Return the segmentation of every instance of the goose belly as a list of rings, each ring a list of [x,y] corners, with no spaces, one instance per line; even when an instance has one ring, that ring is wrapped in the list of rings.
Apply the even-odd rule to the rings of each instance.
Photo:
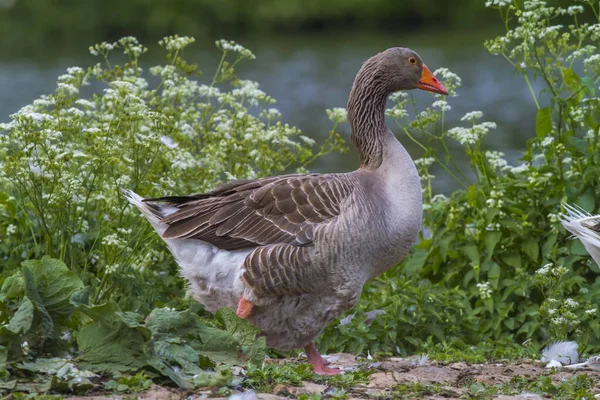
[[[349,303],[332,292],[318,293],[281,297],[271,304],[263,307],[257,307],[253,310],[253,314],[249,317],[249,321],[259,328],[266,339],[267,346],[284,351],[302,348],[314,340],[329,323],[346,311]]]

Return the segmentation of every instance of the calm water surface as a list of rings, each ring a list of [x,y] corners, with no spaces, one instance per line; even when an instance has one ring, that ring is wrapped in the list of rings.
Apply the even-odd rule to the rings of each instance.
[[[515,75],[505,59],[489,55],[481,43],[494,34],[471,33],[450,35],[444,33],[411,36],[403,35],[364,35],[284,37],[265,39],[250,39],[240,42],[254,51],[258,59],[241,64],[237,74],[241,77],[258,81],[267,93],[277,99],[276,107],[282,112],[284,121],[298,127],[307,135],[319,140],[326,136],[331,126],[325,112],[325,108],[344,107],[355,75],[363,61],[377,52],[393,46],[406,46],[416,50],[432,70],[445,66],[463,78],[458,97],[450,99],[452,110],[447,113],[446,120],[450,125],[460,124],[460,118],[468,111],[479,110],[484,113],[484,119],[498,123],[498,129],[490,134],[487,142],[492,149],[504,152],[511,163],[516,163],[527,139],[534,135],[535,106],[521,77]],[[9,115],[41,95],[54,91],[57,76],[63,73],[67,67],[76,65],[84,67],[97,61],[87,53],[86,46],[66,54],[62,52],[40,58],[33,55],[26,59],[0,60],[0,121],[6,121]],[[348,171],[357,167],[357,154],[353,151],[345,154],[335,154],[318,161],[310,168],[319,172]],[[193,47],[197,52],[187,52],[186,57],[199,64],[207,76],[212,76],[220,55],[210,44],[197,43]],[[440,171],[433,170],[437,178],[436,190],[445,192],[457,188],[457,184]],[[421,156],[420,149],[395,128],[396,134],[414,158]],[[429,93],[414,91],[418,104],[430,104],[433,99]],[[161,62],[162,52],[150,50],[148,66]],[[453,146],[451,150],[461,165],[466,167],[460,146]],[[342,130],[349,136],[349,128],[345,125]]]

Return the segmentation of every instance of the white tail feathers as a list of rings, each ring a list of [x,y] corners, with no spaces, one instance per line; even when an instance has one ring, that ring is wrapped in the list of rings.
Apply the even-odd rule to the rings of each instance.
[[[582,243],[595,262],[600,266],[600,234],[590,227],[600,223],[600,215],[592,215],[579,207],[563,203],[566,213],[561,213],[560,218],[561,222],[565,228],[576,236]]]
[[[240,278],[243,271],[244,259],[254,248],[231,251],[219,249],[211,244],[200,240],[192,239],[163,239],[180,267],[182,276],[188,280],[190,290],[194,298],[204,304],[209,311],[215,311],[219,308],[225,306],[235,309],[237,302],[244,292],[244,287]],[[148,220],[161,237],[168,226],[159,222],[162,218],[177,211],[176,207],[149,202],[144,202],[142,197],[130,190],[122,189],[123,193],[129,202],[137,207]]]
[[[148,220],[160,235],[166,230],[167,226],[160,223],[160,219],[178,210],[176,207],[160,205],[153,203],[144,203],[143,198],[131,190],[122,188],[121,191],[130,203],[136,206]]]

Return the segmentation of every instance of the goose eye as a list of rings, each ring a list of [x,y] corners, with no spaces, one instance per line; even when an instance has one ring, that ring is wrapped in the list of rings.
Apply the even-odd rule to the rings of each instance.
[[[412,64],[416,64],[417,62],[416,58],[412,57],[411,57],[407,60]]]

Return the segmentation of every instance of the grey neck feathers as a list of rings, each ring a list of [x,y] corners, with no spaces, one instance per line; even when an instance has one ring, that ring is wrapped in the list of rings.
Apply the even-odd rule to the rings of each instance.
[[[358,149],[360,157],[361,167],[372,168],[378,168],[382,162],[384,139],[388,129],[385,123],[385,108],[387,98],[390,92],[388,83],[383,74],[378,73],[378,63],[375,57],[366,62],[356,76],[349,98],[347,106],[347,116],[352,130],[351,140]]]

